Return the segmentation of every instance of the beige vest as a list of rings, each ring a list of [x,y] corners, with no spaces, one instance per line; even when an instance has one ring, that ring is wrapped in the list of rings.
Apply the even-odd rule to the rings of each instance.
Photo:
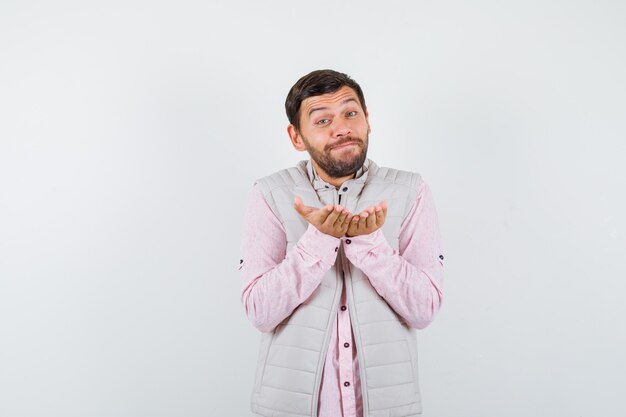
[[[330,338],[330,332],[338,310],[343,281],[346,285],[347,299],[359,363],[364,417],[417,417],[421,414],[415,329],[410,328],[373,288],[366,276],[347,259],[340,247],[336,263],[325,276],[321,284],[305,302],[271,332],[263,332],[252,398],[252,412],[267,417],[291,417],[316,416],[321,378]],[[298,166],[280,171],[257,181],[266,201],[286,230],[289,252],[309,226],[293,208],[294,196],[300,196],[305,205],[319,207],[328,204],[341,204],[354,214],[383,200],[388,202],[388,213],[382,231],[392,247],[398,251],[398,239],[401,225],[415,200],[421,177],[415,173],[379,167],[368,158],[363,167],[363,174],[359,177],[345,182],[339,191],[314,175],[309,161],[299,161]]]

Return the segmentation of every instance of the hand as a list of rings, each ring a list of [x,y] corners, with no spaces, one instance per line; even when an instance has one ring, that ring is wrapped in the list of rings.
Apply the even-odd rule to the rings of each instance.
[[[381,227],[382,227],[385,221],[387,212],[387,204],[384,200],[377,205],[369,207],[359,214],[352,217],[347,231],[346,236],[351,237],[373,233]]]
[[[327,205],[321,208],[316,208],[304,205],[299,197],[295,197],[294,206],[297,212],[306,220],[321,232],[338,238],[343,237],[346,233],[350,224],[351,213],[340,205]]]

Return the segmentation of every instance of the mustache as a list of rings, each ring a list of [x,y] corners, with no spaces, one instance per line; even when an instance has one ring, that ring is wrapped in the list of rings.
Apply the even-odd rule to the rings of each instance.
[[[361,147],[363,146],[363,142],[360,138],[348,136],[343,140],[337,142],[333,144],[328,146],[326,150],[328,151],[334,148],[350,142],[354,142],[358,143]]]

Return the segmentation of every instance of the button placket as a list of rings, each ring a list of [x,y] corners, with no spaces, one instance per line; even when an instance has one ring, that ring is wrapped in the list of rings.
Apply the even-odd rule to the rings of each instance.
[[[353,364],[354,360],[353,349],[346,348],[346,344],[352,346],[348,341],[352,341],[352,331],[350,323],[350,318],[349,311],[347,307],[347,300],[345,276],[342,285],[342,292],[340,304],[341,305],[337,320],[338,327],[337,332],[338,341],[337,346],[338,350],[339,374],[339,380],[343,387],[342,395],[343,399],[342,403],[344,413],[349,413],[351,405],[355,403],[355,394],[352,386],[354,382]]]

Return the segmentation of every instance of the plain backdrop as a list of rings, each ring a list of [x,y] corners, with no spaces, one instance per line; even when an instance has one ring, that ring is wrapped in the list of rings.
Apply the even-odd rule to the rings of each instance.
[[[286,132],[285,97],[293,82],[313,69],[332,68],[352,75],[364,90],[372,127],[368,156],[379,165],[420,172],[433,191],[439,215],[446,262],[443,308],[434,323],[418,333],[420,375],[425,417],[621,417],[626,415],[626,283],[626,165],[626,4],[622,0],[428,1],[39,1],[3,0],[0,4],[0,417],[182,417],[247,416],[260,335],[246,319],[240,300],[239,253],[243,215],[254,180],[309,157],[292,149]]]

